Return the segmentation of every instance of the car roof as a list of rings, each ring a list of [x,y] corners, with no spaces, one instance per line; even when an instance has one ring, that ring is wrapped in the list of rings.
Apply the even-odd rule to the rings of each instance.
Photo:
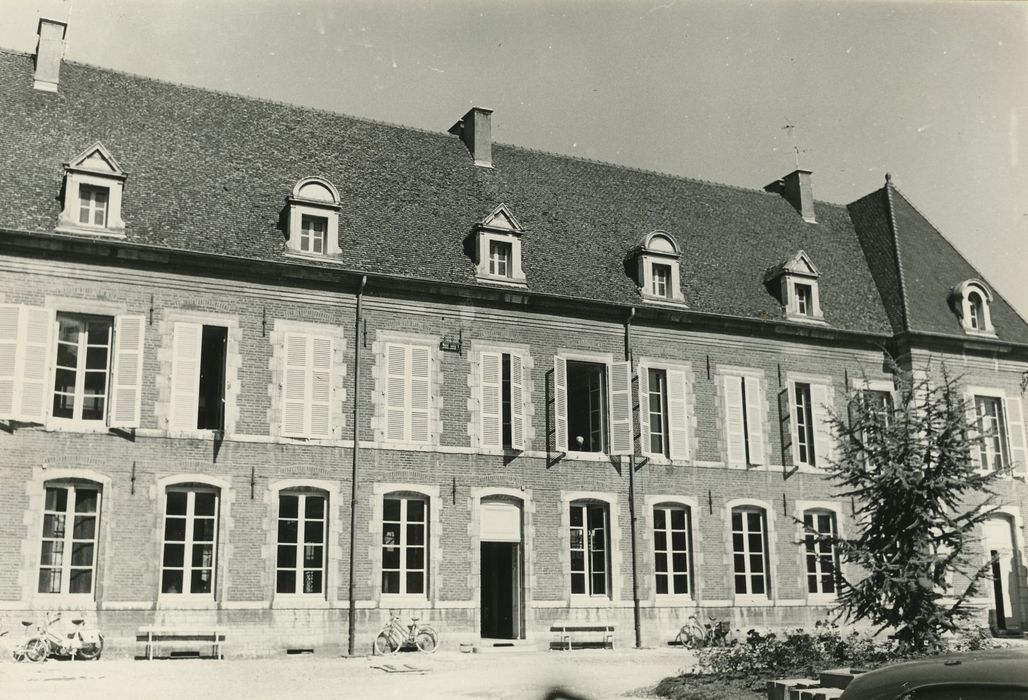
[[[844,691],[841,700],[895,700],[900,694],[920,687],[951,683],[989,683],[1007,686],[1011,684],[1022,685],[1028,691],[1028,647],[1015,647],[945,655],[910,661],[889,666],[857,676]]]

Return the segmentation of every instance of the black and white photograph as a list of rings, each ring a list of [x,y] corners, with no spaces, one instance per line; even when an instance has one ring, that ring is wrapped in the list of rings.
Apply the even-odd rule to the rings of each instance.
[[[711,700],[1016,700],[1028,692],[1028,0],[0,0],[0,696],[14,698],[364,699]]]

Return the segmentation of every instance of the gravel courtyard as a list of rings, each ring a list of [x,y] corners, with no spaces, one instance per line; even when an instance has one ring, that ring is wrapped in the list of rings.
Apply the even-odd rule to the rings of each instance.
[[[564,688],[590,700],[651,696],[647,693],[658,681],[690,664],[692,656],[682,649],[629,650],[534,651],[492,651],[475,655],[444,651],[431,655],[404,653],[389,657],[338,658],[303,656],[266,659],[217,661],[194,659],[147,661],[132,660],[68,661],[49,660],[42,665],[18,664],[5,660],[0,663],[0,696],[11,698],[74,698],[78,700],[117,698],[215,698],[219,700],[267,698],[488,698],[544,698],[551,688]],[[376,667],[388,664],[398,668],[409,665],[425,671],[418,673],[389,673]]]

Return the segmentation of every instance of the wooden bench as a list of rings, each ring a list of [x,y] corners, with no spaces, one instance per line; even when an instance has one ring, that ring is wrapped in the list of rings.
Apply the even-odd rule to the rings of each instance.
[[[614,635],[615,629],[613,625],[602,624],[594,625],[573,623],[563,624],[552,624],[549,631],[559,635],[559,641],[555,643],[559,649],[571,651],[573,643],[577,644],[579,648],[586,646],[599,646],[613,650],[614,646]],[[582,635],[602,635],[602,641],[587,641],[573,638]]]
[[[216,659],[223,659],[223,647],[226,642],[226,634],[223,629],[211,627],[185,627],[148,626],[137,629],[137,640],[145,641],[145,655],[147,660],[151,660],[157,655],[160,648],[172,646],[177,647],[195,647],[211,645],[212,657]]]

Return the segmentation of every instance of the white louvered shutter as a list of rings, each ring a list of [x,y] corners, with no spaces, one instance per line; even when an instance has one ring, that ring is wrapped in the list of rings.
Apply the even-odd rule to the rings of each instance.
[[[649,368],[644,366],[640,366],[638,377],[639,409],[641,453],[651,453],[651,448],[649,412]]]
[[[611,422],[610,431],[611,455],[634,455],[634,436],[632,386],[632,368],[630,362],[618,362],[611,365],[610,399],[610,412]]]
[[[389,343],[386,347],[386,420],[385,432],[387,441],[404,441],[406,437],[406,420],[408,401],[407,395],[409,354],[407,346]]]
[[[979,418],[976,400],[973,394],[969,393],[965,395],[965,406],[968,434],[971,439],[978,438],[981,434]],[[970,450],[970,456],[972,465],[977,469],[982,469],[981,454],[981,444],[979,443],[972,446]]]
[[[742,395],[742,386],[743,378],[738,376],[726,375],[723,380],[725,411],[725,422],[727,453],[728,463],[732,465],[744,465],[746,461],[745,430],[743,414],[744,410]]]
[[[796,462],[794,451],[795,444],[791,426],[792,422],[792,410],[791,393],[787,385],[778,392],[779,423],[782,448],[782,462],[784,466],[793,466]]]
[[[18,418],[16,407],[16,389],[19,382],[20,373],[17,366],[18,362],[21,335],[20,330],[20,319],[23,307],[12,304],[0,304],[0,419],[7,420],[13,420]]]
[[[816,467],[826,469],[831,463],[834,454],[833,433],[830,422],[830,409],[832,408],[833,392],[829,385],[815,383],[810,385],[814,434]]]
[[[684,371],[668,369],[666,373],[668,418],[669,457],[673,460],[689,460],[687,393],[686,375]],[[642,413],[649,407],[644,407]]]
[[[568,417],[567,394],[567,372],[566,359],[557,355],[554,359],[554,404],[555,426],[555,447],[557,451],[568,452]]]
[[[521,356],[511,353],[510,358],[511,384],[511,448],[517,450],[525,450],[525,433],[526,429],[525,420],[524,389],[526,381],[524,364]]]
[[[430,412],[431,394],[431,349],[426,346],[410,346],[410,401],[409,405],[410,421],[409,441],[422,443],[429,442],[431,435]]]
[[[765,450],[764,416],[765,410],[765,400],[760,380],[756,377],[745,377],[745,396],[746,424],[749,453],[749,465],[762,465],[766,463]]]
[[[1028,474],[1028,450],[1026,450],[1026,442],[1024,428],[1024,421],[1022,400],[1018,397],[1005,398],[1005,409],[1007,420],[1011,466],[1014,474],[1022,477]]]
[[[282,435],[289,437],[307,437],[306,417],[308,398],[307,374],[308,338],[301,334],[286,334],[284,342],[283,400]]]
[[[313,438],[330,439],[332,430],[331,419],[332,395],[333,343],[332,337],[314,336],[309,339],[310,351],[309,400],[308,404],[309,418],[309,435]]]
[[[115,318],[115,346],[111,382],[111,399],[109,419],[109,427],[122,428],[138,428],[140,424],[144,337],[146,322],[145,317],[140,315],[120,315]]]
[[[173,334],[172,391],[169,423],[172,430],[195,430],[198,425],[198,406],[201,350],[203,325],[197,323],[177,322],[174,326]]]
[[[50,369],[54,362],[51,353],[56,333],[55,313],[51,310],[37,307],[25,307],[21,316],[22,327],[20,347],[22,355],[18,369],[20,382],[20,399],[18,405],[19,420],[35,423],[43,423],[46,417],[48,400],[51,395],[50,378]]]
[[[480,357],[480,442],[482,447],[491,448],[502,448],[502,354],[495,352],[481,352]]]

